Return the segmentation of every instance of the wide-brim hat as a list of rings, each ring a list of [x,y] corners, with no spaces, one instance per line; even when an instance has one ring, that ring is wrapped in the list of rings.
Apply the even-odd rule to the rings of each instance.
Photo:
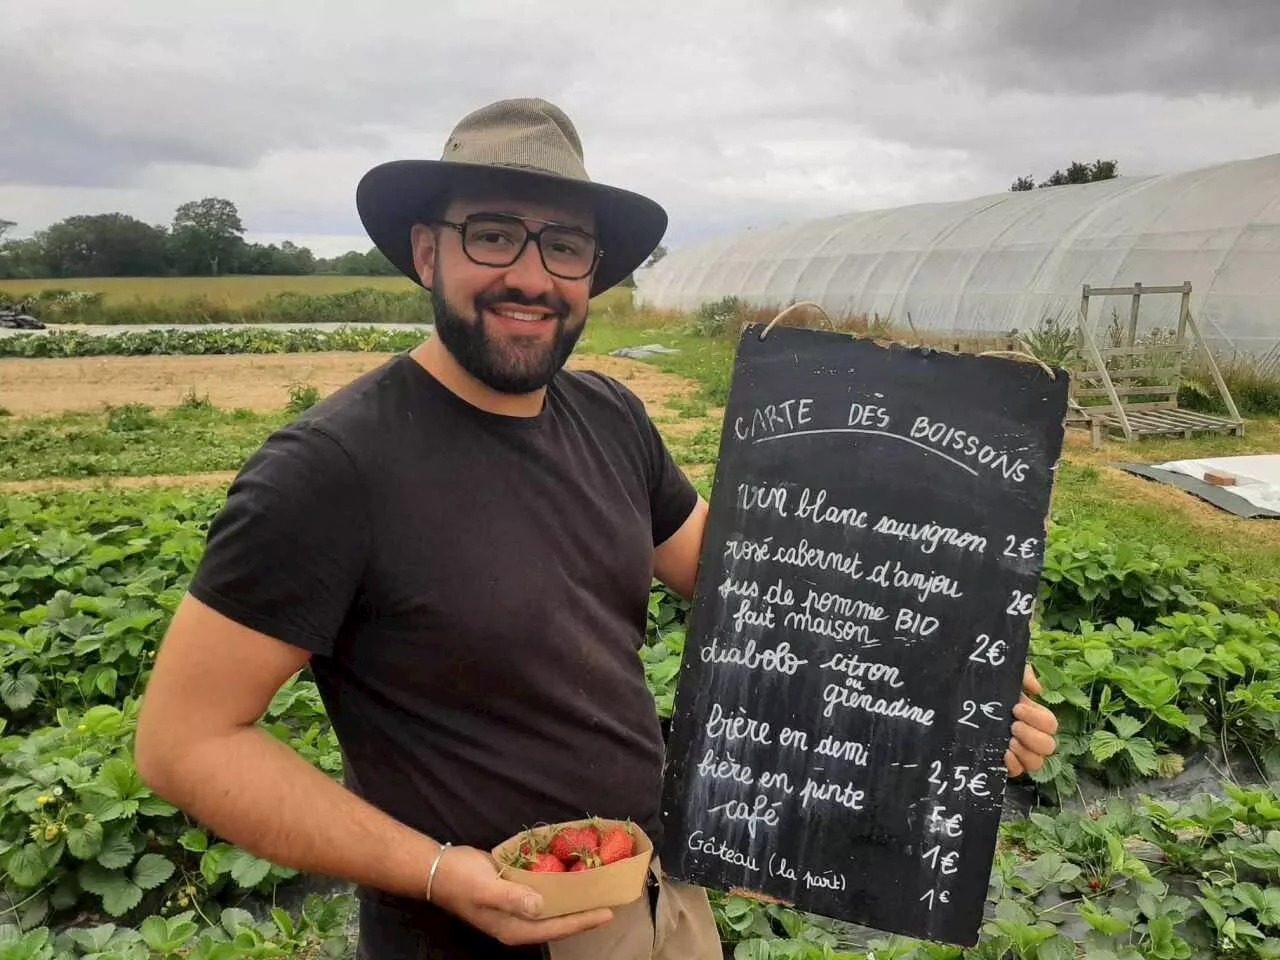
[[[562,198],[586,203],[594,213],[601,252],[590,291],[594,297],[625,279],[651,255],[663,237],[669,220],[663,208],[653,200],[628,190],[592,181],[585,170],[581,141],[571,121],[558,107],[540,98],[502,100],[476,110],[462,119],[450,134],[439,160],[396,160],[377,165],[363,176],[355,192],[358,211],[366,231],[379,250],[402,272],[423,286],[413,261],[411,227],[442,215],[449,199],[457,193],[491,189],[515,192],[533,199]]]

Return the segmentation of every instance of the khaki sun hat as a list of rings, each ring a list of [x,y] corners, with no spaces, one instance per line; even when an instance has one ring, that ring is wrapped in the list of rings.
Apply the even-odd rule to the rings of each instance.
[[[661,240],[668,223],[666,211],[653,200],[620,188],[593,182],[585,169],[581,142],[572,122],[558,107],[540,98],[501,100],[470,113],[452,130],[439,160],[397,160],[378,165],[365,174],[355,191],[358,211],[366,230],[377,247],[399,270],[421,285],[413,260],[410,234],[413,225],[442,215],[442,206],[456,191],[475,189],[515,190],[534,199],[549,195],[585,202],[594,211],[601,253],[590,292],[593,297],[622,281],[648,258]]]

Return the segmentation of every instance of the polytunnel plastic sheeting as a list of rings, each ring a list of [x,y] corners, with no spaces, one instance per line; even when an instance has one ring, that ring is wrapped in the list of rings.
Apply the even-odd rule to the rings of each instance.
[[[1159,286],[1192,282],[1191,308],[1204,336],[1213,346],[1252,352],[1270,350],[1280,345],[1280,154],[1163,176],[1119,178],[1092,184],[1003,193],[961,201],[855,213],[721,238],[672,252],[656,265],[636,272],[637,299],[661,309],[687,309],[734,294],[760,306],[779,307],[798,300],[815,300],[833,314],[876,315],[919,330],[1000,332],[1033,329],[1047,317],[1073,322],[1079,310],[1082,287]],[[1180,296],[1167,294],[1143,296],[1138,330],[1177,327]],[[1128,324],[1130,297],[1090,298],[1090,318],[1095,330],[1104,330],[1114,318]]]

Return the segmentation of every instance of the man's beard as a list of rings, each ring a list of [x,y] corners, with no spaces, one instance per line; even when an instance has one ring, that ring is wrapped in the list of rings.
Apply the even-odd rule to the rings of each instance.
[[[566,363],[585,327],[585,320],[572,328],[566,326],[569,306],[563,299],[550,295],[530,299],[517,291],[508,289],[475,297],[475,320],[469,320],[453,310],[447,302],[439,272],[433,278],[431,294],[436,334],[463,368],[480,382],[497,391],[508,394],[525,394],[546,386]],[[485,331],[483,310],[498,303],[545,308],[554,312],[556,325],[555,334],[550,344],[524,348],[491,340]]]

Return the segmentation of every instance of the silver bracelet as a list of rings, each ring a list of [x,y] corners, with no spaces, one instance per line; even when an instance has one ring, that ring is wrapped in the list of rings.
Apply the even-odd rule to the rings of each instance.
[[[426,900],[430,903],[433,884],[440,862],[444,854],[452,845],[450,842],[446,842],[442,846],[430,869],[426,891]]]

